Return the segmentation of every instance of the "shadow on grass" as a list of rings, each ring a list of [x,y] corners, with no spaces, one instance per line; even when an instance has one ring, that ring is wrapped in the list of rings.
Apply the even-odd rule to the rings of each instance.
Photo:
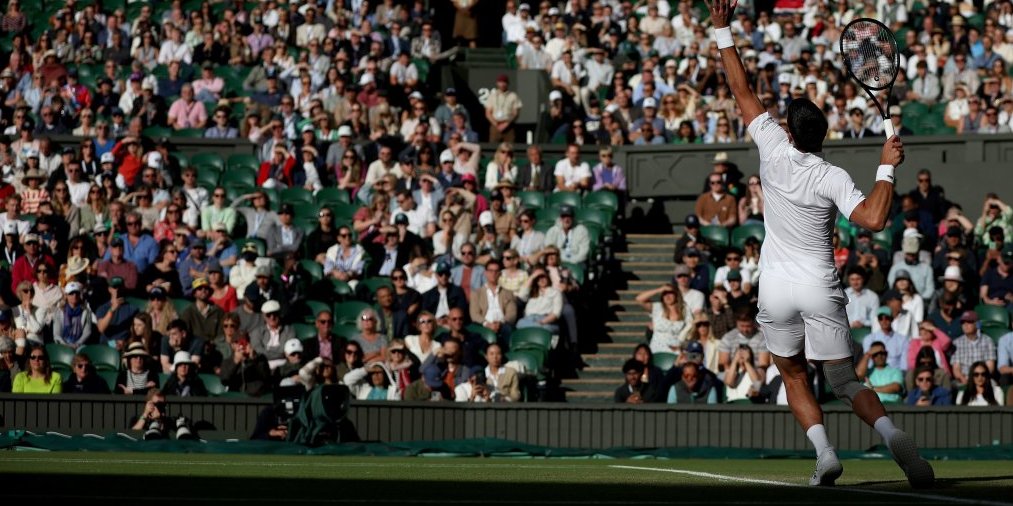
[[[774,486],[720,483],[711,485],[689,484],[674,478],[671,485],[646,484],[633,482],[604,484],[567,481],[527,483],[469,481],[466,472],[453,471],[445,481],[411,481],[410,471],[400,475],[387,471],[387,475],[368,479],[343,477],[337,474],[330,478],[272,478],[146,476],[143,465],[134,470],[138,475],[90,475],[63,473],[29,474],[8,473],[4,478],[18,485],[5,491],[5,502],[15,504],[18,499],[44,499],[44,504],[101,504],[106,505],[217,504],[266,505],[331,503],[346,504],[520,504],[527,505],[550,504],[671,504],[675,503],[740,504],[776,503],[781,504],[853,504],[859,499],[864,506],[879,504],[896,506],[898,497],[845,493],[840,489],[809,489],[801,493],[799,489]],[[1007,498],[1008,489],[985,486],[961,486],[961,497]],[[963,485],[980,480],[1003,480],[1010,476],[953,480]],[[888,482],[867,482],[862,485]]]

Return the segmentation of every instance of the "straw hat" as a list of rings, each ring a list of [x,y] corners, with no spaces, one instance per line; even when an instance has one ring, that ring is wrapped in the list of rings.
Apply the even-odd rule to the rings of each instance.
[[[71,277],[86,271],[90,263],[89,259],[76,256],[72,256],[67,259],[66,277]]]

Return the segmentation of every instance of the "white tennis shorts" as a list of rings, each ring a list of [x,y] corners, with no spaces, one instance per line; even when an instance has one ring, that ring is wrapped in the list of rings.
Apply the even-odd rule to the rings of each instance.
[[[852,356],[852,343],[846,312],[847,297],[841,287],[822,287],[799,284],[761,274],[759,285],[757,322],[765,338],[768,350],[773,354],[782,357],[792,357],[804,351],[806,358],[814,360],[834,360]]]

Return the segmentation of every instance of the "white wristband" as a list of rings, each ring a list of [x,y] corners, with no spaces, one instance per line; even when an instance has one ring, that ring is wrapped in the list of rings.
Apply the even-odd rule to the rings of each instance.
[[[885,181],[891,184],[894,184],[895,180],[894,172],[896,168],[892,165],[880,165],[877,170],[876,181]]]
[[[715,36],[719,50],[722,49],[735,46],[734,42],[730,28],[731,27],[722,27],[724,28],[719,28],[714,31]]]

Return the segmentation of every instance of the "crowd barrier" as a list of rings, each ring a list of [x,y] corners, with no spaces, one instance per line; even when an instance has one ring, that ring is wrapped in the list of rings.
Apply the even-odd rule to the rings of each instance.
[[[393,442],[495,438],[528,444],[564,448],[675,447],[750,448],[775,448],[785,450],[806,450],[810,445],[786,407],[761,405],[694,406],[586,404],[509,404],[487,405],[457,403],[353,402],[348,415],[363,440]],[[73,395],[48,396],[4,394],[0,396],[0,414],[4,419],[4,430],[23,429],[38,433],[50,431],[72,434],[126,431],[131,418],[144,410],[142,397]],[[898,406],[888,409],[897,425],[912,433],[920,446],[927,448],[959,448],[990,447],[1013,444],[1013,408],[978,408],[956,407],[913,408]],[[259,411],[270,401],[250,398],[168,398],[170,414],[210,422],[219,432],[239,436],[251,434]],[[824,406],[829,437],[841,450],[862,451],[881,443],[878,436],[842,405]]]

